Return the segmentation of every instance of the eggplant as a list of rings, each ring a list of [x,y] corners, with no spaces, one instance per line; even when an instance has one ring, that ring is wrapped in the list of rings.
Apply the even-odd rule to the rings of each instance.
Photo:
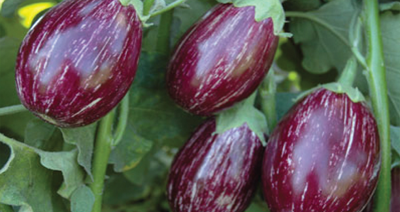
[[[210,119],[201,125],[181,149],[176,156],[170,170],[167,189],[169,203],[174,212],[243,212],[249,205],[253,194],[259,181],[261,173],[260,167],[264,150],[260,140],[255,133],[250,130],[247,124],[229,130],[221,134],[214,134],[216,127],[215,119]]]
[[[398,211],[400,208],[400,167],[396,167],[392,169],[391,174],[392,185],[391,188],[391,204],[390,211],[388,212],[398,212]],[[374,199],[373,197],[367,206],[363,211],[364,212],[373,212],[373,199]]]
[[[91,124],[105,115],[117,105],[127,92],[133,81],[137,69],[141,46],[142,34],[142,24],[133,6],[124,6],[117,0],[65,0],[47,12],[31,29],[23,41],[18,54],[16,66],[16,82],[17,92],[23,105],[40,118],[59,127],[77,127]]]
[[[352,212],[361,211],[371,197],[376,187],[380,168],[380,144],[377,126],[374,116],[364,102],[354,102],[345,94],[339,94],[323,88],[319,88],[294,105],[279,123],[271,135],[265,151],[262,168],[262,180],[265,199],[272,212],[301,212],[305,211],[312,212],[326,211],[331,212]]]
[[[274,35],[273,23],[271,17],[259,22],[255,22],[255,7],[236,7],[231,4],[219,4],[212,9],[187,31],[177,46],[170,61],[166,77],[168,91],[172,99],[185,110],[197,115],[209,116],[229,107],[251,95],[262,81],[271,66],[277,47],[278,37]]]

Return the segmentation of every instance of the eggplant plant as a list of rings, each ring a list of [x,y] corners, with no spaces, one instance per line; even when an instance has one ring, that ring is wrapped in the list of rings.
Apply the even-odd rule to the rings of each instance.
[[[398,201],[398,171],[400,164],[400,98],[399,69],[400,41],[398,37],[400,25],[399,3],[394,0],[339,0],[331,1],[309,0],[89,0],[0,0],[0,211],[60,212],[169,211],[273,212],[294,211],[383,212],[396,210]]]

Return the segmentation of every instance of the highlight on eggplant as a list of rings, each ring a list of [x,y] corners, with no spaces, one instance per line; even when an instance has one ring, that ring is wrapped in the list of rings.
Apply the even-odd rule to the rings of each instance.
[[[40,118],[59,127],[76,127],[91,124],[105,115],[117,105],[127,92],[133,81],[137,68],[141,48],[142,32],[142,25],[133,6],[124,6],[117,0],[65,0],[50,10],[37,22],[24,39],[18,54],[16,68],[16,84],[18,94],[23,105]]]
[[[259,22],[255,21],[255,7],[236,7],[231,4],[219,4],[212,9],[188,30],[176,47],[167,72],[167,85],[170,96],[175,102],[185,110],[198,115],[209,116],[229,107],[251,95],[262,81],[271,66],[277,47],[278,37],[274,35],[274,29],[272,19],[268,18]]]
[[[377,185],[380,166],[380,144],[377,126],[374,116],[364,102],[354,102],[345,94],[339,94],[321,87],[301,100],[285,115],[271,135],[265,151],[262,170],[262,177],[264,196],[272,212],[293,211],[291,212],[316,211],[355,212],[362,210],[372,195]]]

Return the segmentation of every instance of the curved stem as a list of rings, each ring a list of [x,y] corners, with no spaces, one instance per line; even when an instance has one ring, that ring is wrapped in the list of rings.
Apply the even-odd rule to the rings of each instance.
[[[173,10],[171,10],[161,15],[160,25],[158,31],[157,40],[156,51],[163,54],[168,55],[170,52],[170,32],[172,24],[173,16]]]
[[[335,30],[329,24],[322,20],[312,15],[302,12],[298,12],[288,11],[286,12],[285,13],[286,17],[290,17],[307,19],[316,23],[327,29],[329,31],[334,35],[348,47],[352,52],[360,64],[365,68],[366,68],[366,64],[365,59],[356,47],[354,47],[346,40],[347,39]]]
[[[143,4],[143,15],[147,16],[149,13],[151,9],[151,8],[153,5],[155,1],[156,0],[145,0]]]
[[[11,206],[2,204],[0,204],[0,212],[14,212],[14,211]]]
[[[173,9],[174,8],[180,5],[186,1],[187,0],[180,0],[176,1],[170,4],[164,8],[160,10],[153,12],[155,13],[150,14],[150,17],[153,17],[161,14]]]
[[[368,46],[369,46],[367,59],[368,71],[368,79],[370,90],[372,103],[378,126],[381,144],[381,168],[377,191],[376,192],[375,207],[374,211],[387,212],[390,210],[391,184],[391,155],[390,132],[390,126],[389,111],[385,68],[384,61],[383,47],[381,34],[379,14],[378,4],[378,0],[364,0],[364,13],[365,23],[368,40]]]
[[[118,123],[115,131],[113,144],[111,145],[115,146],[120,142],[123,136],[127,125],[129,112],[129,94],[128,92],[122,101],[120,107]]]
[[[98,132],[96,138],[96,145],[94,154],[93,167],[93,175],[94,181],[89,185],[95,197],[95,201],[93,207],[92,212],[101,212],[102,202],[102,198],[104,186],[104,181],[109,157],[111,152],[113,139],[112,134],[112,127],[115,115],[115,111],[113,110],[101,120],[99,125]]]
[[[275,127],[277,123],[276,106],[275,98],[276,90],[276,84],[274,76],[274,70],[271,68],[268,74],[264,80],[262,85],[260,89],[261,105],[261,109],[264,114],[266,117],[268,125],[269,131],[270,134],[272,131]]]
[[[11,106],[0,108],[0,116],[10,115],[18,113],[27,111],[27,109],[22,105],[14,105],[16,106]]]

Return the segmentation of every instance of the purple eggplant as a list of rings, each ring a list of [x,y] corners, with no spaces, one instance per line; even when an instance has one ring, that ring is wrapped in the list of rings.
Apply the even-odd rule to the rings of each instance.
[[[231,4],[219,4],[210,11],[187,32],[177,46],[170,62],[167,74],[167,86],[170,95],[175,102],[184,109],[194,114],[208,116],[227,108],[249,96],[259,85],[270,68],[276,51],[278,39],[274,34],[273,23],[271,17],[259,22],[255,21],[254,7],[235,7]]]
[[[94,122],[104,116],[117,105],[127,92],[133,81],[137,68],[141,48],[142,26],[137,14],[133,6],[124,6],[117,0],[65,0],[45,14],[40,21],[36,23],[25,38],[19,50],[16,67],[16,82],[18,94],[23,105],[39,117],[48,122],[61,127],[75,127],[87,125]]]
[[[263,193],[272,212],[301,212],[305,211],[312,212],[356,212],[361,211],[370,198],[376,187],[380,168],[380,155],[379,136],[375,119],[365,103],[361,102],[355,103],[345,94],[340,94],[321,88],[301,100],[285,115],[271,135],[264,156],[262,170]]]
[[[393,169],[392,168],[391,175],[392,184],[391,189],[391,203],[390,212],[398,212],[400,209],[400,167],[397,167]],[[367,206],[364,211],[365,212],[373,212],[373,197],[372,199]]]
[[[231,129],[221,134],[214,134],[216,127],[215,119],[212,119],[207,121],[199,127],[178,153],[173,163],[170,171],[167,190],[169,203],[174,212],[243,212],[248,206],[252,196],[256,188],[261,172],[260,167],[262,162],[263,148],[261,142],[254,132],[252,132],[246,124],[236,128]]]

